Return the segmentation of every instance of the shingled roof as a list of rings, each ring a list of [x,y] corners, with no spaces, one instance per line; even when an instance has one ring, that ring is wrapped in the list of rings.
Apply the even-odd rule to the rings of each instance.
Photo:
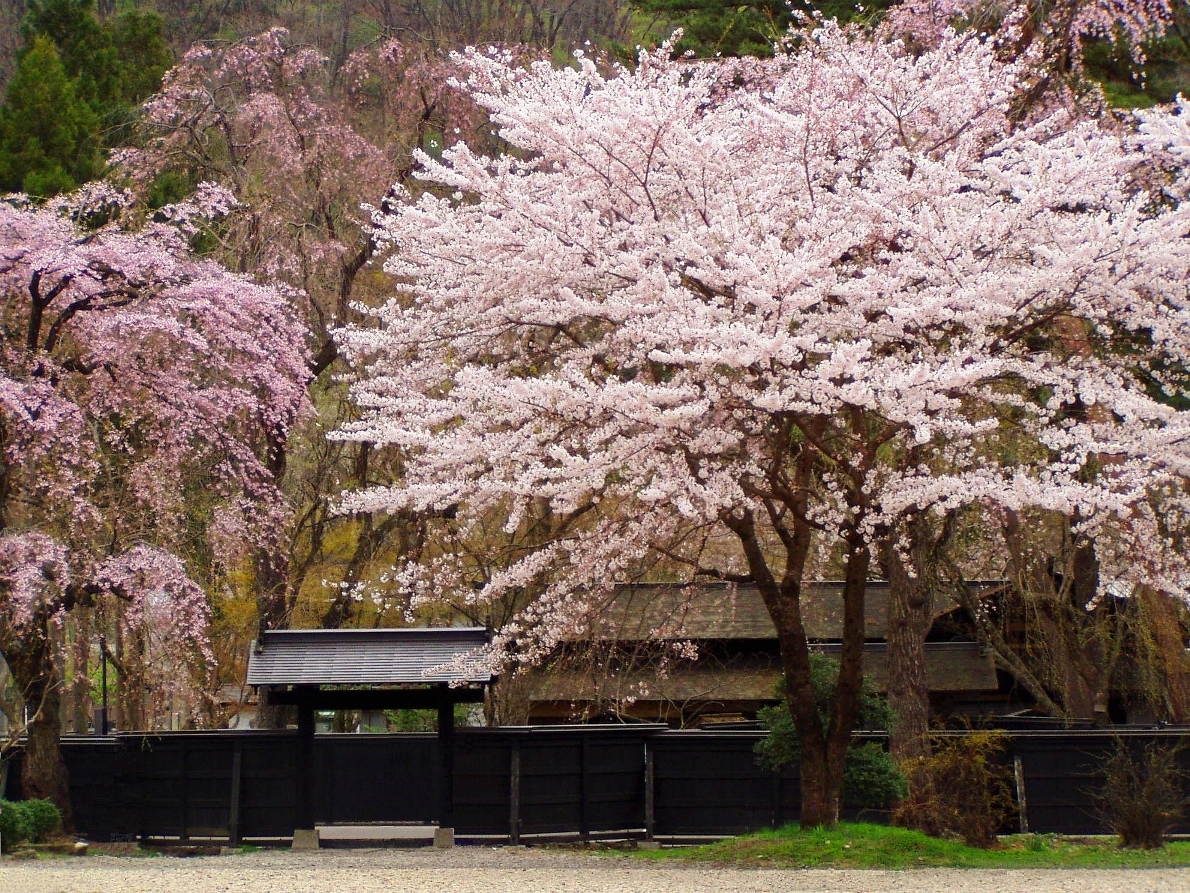
[[[488,644],[488,634],[484,628],[405,628],[401,629],[298,630],[268,631],[254,644],[250,654],[247,682],[251,686],[324,685],[385,685],[442,683],[488,683],[493,678],[491,672],[474,666],[467,656]]]
[[[722,661],[708,660],[674,662],[666,676],[659,676],[652,667],[620,673],[613,670],[591,672],[573,668],[549,668],[536,672],[530,677],[529,696],[532,701],[567,702],[620,701],[630,698],[636,701],[667,701],[671,703],[769,701],[776,700],[775,689],[781,670],[777,656],[749,654]],[[954,643],[927,643],[925,647],[925,665],[928,689],[933,692],[994,691],[998,688],[992,655],[976,643]],[[865,674],[881,692],[887,690],[887,646],[883,643],[867,643],[864,654]],[[829,653],[837,653],[838,648],[827,645],[816,649]]]
[[[598,610],[590,630],[590,638],[601,641],[689,640],[771,640],[776,638],[776,630],[755,585],[705,584],[686,586],[679,584],[638,584],[617,589]],[[806,585],[802,599],[802,611],[808,639],[825,642],[842,640],[842,582],[815,582]],[[886,640],[889,591],[887,582],[869,581],[865,598],[865,639]],[[957,607],[953,601],[946,600],[935,608],[936,616]],[[1000,585],[993,583],[971,583],[972,588],[978,591]]]

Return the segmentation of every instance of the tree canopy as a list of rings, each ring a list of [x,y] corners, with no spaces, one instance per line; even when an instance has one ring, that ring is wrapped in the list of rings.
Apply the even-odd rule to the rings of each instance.
[[[727,65],[670,61],[668,47],[610,75],[582,57],[574,70],[538,64],[522,71],[501,55],[471,54],[469,88],[517,152],[490,159],[459,145],[423,162],[421,176],[452,194],[425,194],[378,218],[399,294],[374,313],[378,328],[348,330],[344,343],[367,369],[353,390],[365,417],[342,436],[398,446],[410,454],[401,480],[346,496],[348,510],[456,511],[465,524],[499,512],[512,531],[540,501],[556,516],[587,515],[589,523],[533,550],[471,597],[488,598],[548,578],[543,595],[495,639],[522,658],[545,655],[582,620],[587,593],[615,584],[651,551],[664,553],[692,575],[756,583],[777,627],[803,758],[804,820],[829,822],[859,689],[863,593],[875,545],[904,513],[972,504],[1015,509],[1038,504],[1080,516],[1089,535],[1104,534],[1102,578],[1182,585],[1181,559],[1142,547],[1165,539],[1186,495],[1178,439],[1187,420],[1150,396],[1122,358],[1071,346],[1141,333],[1151,350],[1184,363],[1190,320],[1184,302],[1186,209],[1146,189],[1138,178],[1148,161],[1116,132],[1050,111],[1022,129],[1014,124],[1019,72],[976,35],[945,32],[924,53],[828,23],[791,54]],[[839,696],[827,731],[818,721],[798,600],[812,548],[839,550],[846,586]],[[707,544],[724,535],[739,545],[724,561]]]

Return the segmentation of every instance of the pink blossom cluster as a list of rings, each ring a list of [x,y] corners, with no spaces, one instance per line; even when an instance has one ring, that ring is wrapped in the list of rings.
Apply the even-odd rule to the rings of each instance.
[[[130,232],[114,223],[87,229],[75,221],[87,215],[0,201],[0,292],[4,297],[0,350],[0,625],[6,635],[36,635],[42,624],[81,604],[114,599],[118,623],[157,640],[176,658],[210,658],[205,641],[208,612],[205,594],[189,575],[181,555],[199,555],[207,545],[196,498],[218,521],[224,535],[213,565],[231,567],[247,545],[271,541],[286,510],[268,469],[268,449],[285,439],[297,418],[307,411],[305,332],[292,313],[288,296],[191,255],[184,234],[195,208],[178,215],[182,231],[161,223]],[[225,202],[212,192],[214,207]]]

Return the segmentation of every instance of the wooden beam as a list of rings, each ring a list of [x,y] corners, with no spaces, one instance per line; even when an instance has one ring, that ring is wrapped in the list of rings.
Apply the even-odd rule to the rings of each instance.
[[[315,727],[313,702],[307,701],[298,704],[298,726],[296,772],[296,782],[297,806],[295,820],[295,829],[313,831],[315,827],[314,788],[314,739]]]
[[[325,710],[414,709],[438,709],[443,696],[439,688],[360,690],[321,690],[314,688],[299,687],[287,690],[270,690],[270,703],[281,704],[310,704],[314,709]],[[442,685],[452,703],[483,703],[483,689],[466,687],[452,688]]]
[[[439,827],[454,829],[454,820],[453,774],[454,768],[454,700],[452,690],[446,684],[439,684],[438,689],[438,740],[441,760],[440,805]]]

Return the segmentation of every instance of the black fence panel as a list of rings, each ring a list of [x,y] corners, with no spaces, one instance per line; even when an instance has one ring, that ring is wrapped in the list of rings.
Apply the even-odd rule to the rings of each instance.
[[[583,836],[600,832],[644,829],[644,794],[645,742],[651,733],[628,727],[593,726],[584,730],[580,727],[535,731],[521,737],[520,811],[521,815],[520,831],[525,834],[578,833]]]
[[[761,767],[756,760],[754,745],[763,736],[759,733],[737,732],[693,731],[668,733],[654,738],[655,835],[731,835],[768,827],[795,819],[798,793],[796,777],[780,776]]]
[[[1178,757],[1180,768],[1190,778],[1190,734],[1184,731],[1168,732],[1157,730],[1103,731],[1047,731],[1011,735],[1013,755],[1022,763],[1028,827],[1030,831],[1042,833],[1083,834],[1110,833],[1102,795],[1105,783],[1103,767],[1120,743],[1124,743],[1138,759],[1147,747],[1181,748]],[[1174,833],[1190,833],[1190,815],[1172,829]]]
[[[520,737],[503,729],[459,729],[455,739],[454,782],[453,786],[456,834],[512,836],[511,793],[511,773],[514,753],[518,750]]]
[[[292,836],[297,808],[296,781],[298,759],[296,734],[284,732],[236,732],[225,736],[230,760],[234,761],[237,745],[241,754],[241,779],[238,806],[238,838],[274,839]]]
[[[69,776],[69,786],[76,825],[94,835],[93,839],[107,841],[135,841],[139,833],[138,803],[135,795],[136,773],[128,752],[113,738],[80,738],[65,740],[63,750]],[[22,755],[19,749],[9,761],[6,790],[0,792],[5,799],[18,800],[25,798],[20,783]]]
[[[189,733],[125,739],[125,746],[135,753],[135,797],[140,823],[139,831],[142,836],[186,839],[224,837],[228,835],[231,801],[233,751],[226,736],[196,736]]]
[[[320,824],[359,824],[382,823],[435,824],[438,820],[440,772],[437,736],[432,734],[366,734],[321,736],[315,738],[315,819]]]
[[[455,739],[455,833],[519,839],[523,835],[722,836],[797,821],[800,795],[796,766],[776,774],[757,764],[754,748],[762,733],[743,731],[671,731],[650,725],[461,729]],[[296,818],[297,737],[291,732],[198,732],[63,739],[77,828],[96,842],[148,838],[282,839],[291,837]],[[437,824],[441,764],[434,734],[316,735],[314,762],[315,815],[319,824]],[[1013,731],[1006,761],[1019,761],[1029,830],[1040,833],[1109,833],[1098,799],[1104,783],[1102,767],[1121,739],[1138,753],[1147,745],[1181,746],[1181,768],[1190,773],[1190,730],[1116,730],[1100,731]],[[20,752],[10,763],[6,797],[20,799]],[[1190,817],[1174,830],[1190,834]],[[880,821],[883,816],[869,813],[857,817]]]

